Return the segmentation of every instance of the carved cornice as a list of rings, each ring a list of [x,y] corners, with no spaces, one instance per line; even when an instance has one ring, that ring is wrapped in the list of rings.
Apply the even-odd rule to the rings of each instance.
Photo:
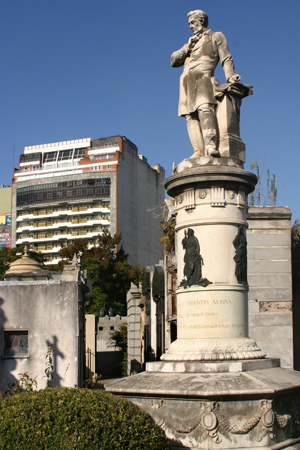
[[[179,173],[174,174],[165,181],[165,186],[169,196],[174,197],[180,195],[183,191],[189,187],[202,189],[212,184],[215,186],[226,183],[243,185],[248,193],[252,192],[254,190],[257,180],[256,175],[250,172],[247,172],[240,168],[227,166],[198,166],[191,169],[187,169]]]

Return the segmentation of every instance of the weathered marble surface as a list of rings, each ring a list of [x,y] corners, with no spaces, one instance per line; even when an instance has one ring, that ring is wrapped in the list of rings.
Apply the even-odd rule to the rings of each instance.
[[[166,180],[165,184],[168,194],[175,198],[176,228],[176,240],[177,276],[179,282],[185,278],[185,251],[182,246],[187,230],[191,229],[201,248],[202,266],[202,279],[209,280],[210,284],[201,286],[182,286],[182,281],[176,292],[177,298],[177,340],[172,343],[161,359],[165,361],[201,361],[259,359],[266,355],[248,335],[248,286],[246,280],[242,282],[236,278],[236,250],[234,243],[241,228],[247,229],[246,213],[247,196],[254,188],[256,181],[255,175],[245,171],[236,165],[214,163],[214,158],[208,158],[207,165],[199,165],[187,162],[191,167],[183,167]]]
[[[146,368],[147,372],[174,373],[222,373],[245,372],[253,370],[265,369],[277,367],[280,367],[280,358],[265,358],[267,359],[243,360],[218,362],[180,361],[176,362],[168,361],[155,361],[146,363]]]
[[[208,17],[202,10],[196,10],[188,13],[189,24],[194,34],[182,48],[174,52],[171,56],[171,67],[184,67],[180,80],[180,89],[178,114],[186,118],[189,137],[194,150],[192,158],[196,158],[207,155],[214,157],[226,156],[235,158],[245,163],[245,146],[240,138],[239,124],[241,99],[252,94],[251,86],[240,84],[241,77],[236,73],[231,55],[229,51],[225,36],[220,32],[214,32],[208,28]],[[220,85],[218,81],[214,76],[214,71],[220,60],[227,83]]]
[[[109,391],[115,393],[120,393],[146,395],[163,395],[168,397],[177,396],[182,396],[207,398],[220,396],[225,397],[230,396],[249,395],[273,394],[280,390],[292,390],[300,386],[300,372],[279,368],[271,368],[246,372],[230,373],[216,373],[212,374],[206,373],[157,373],[146,372],[109,383]]]
[[[300,373],[278,367],[251,371],[247,371],[232,373],[178,373],[146,372],[120,380],[111,382],[105,387],[109,391],[127,398],[150,414],[158,425],[162,427],[170,440],[173,450],[181,448],[192,449],[222,449],[262,449],[276,450],[289,448],[300,449]],[[157,366],[158,371],[162,368]]]

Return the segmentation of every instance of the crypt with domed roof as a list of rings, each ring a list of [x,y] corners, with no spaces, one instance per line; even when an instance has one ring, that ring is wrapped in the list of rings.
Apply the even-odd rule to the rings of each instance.
[[[5,389],[8,383],[17,383],[19,379],[19,374],[26,372],[32,377],[36,377],[38,390],[46,386],[45,370],[46,354],[51,351],[53,361],[52,386],[82,386],[84,365],[84,295],[85,281],[82,276],[80,257],[74,257],[72,264],[66,266],[63,273],[46,271],[41,264],[29,257],[25,248],[24,255],[11,264],[0,284],[0,378],[3,382],[1,389]]]

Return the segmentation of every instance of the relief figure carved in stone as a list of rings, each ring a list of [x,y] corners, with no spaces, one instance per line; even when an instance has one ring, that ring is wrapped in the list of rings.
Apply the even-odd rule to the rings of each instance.
[[[236,250],[236,253],[234,257],[234,261],[236,262],[236,266],[235,273],[238,283],[242,284],[247,285],[247,243],[244,229],[241,225],[238,230],[238,233],[233,242],[233,244]]]
[[[188,227],[188,231],[185,230],[185,236],[182,242],[183,249],[185,250],[184,263],[184,278],[180,285],[185,287],[195,285],[207,286],[210,282],[206,279],[202,279],[202,266],[204,263],[202,256],[200,254],[200,247],[199,242],[197,238],[194,234],[194,230]]]

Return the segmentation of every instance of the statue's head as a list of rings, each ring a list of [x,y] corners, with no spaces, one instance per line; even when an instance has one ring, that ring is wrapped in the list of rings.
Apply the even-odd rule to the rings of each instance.
[[[194,236],[194,230],[189,228],[188,229],[188,235],[189,237]]]
[[[244,231],[244,227],[240,226],[239,225],[238,232],[239,237],[240,236],[244,236],[245,235]]]
[[[193,10],[195,11],[191,11],[187,14],[189,22],[190,27],[195,34],[200,31],[204,28],[207,28],[208,24],[208,17],[206,13],[204,11],[200,10]]]

